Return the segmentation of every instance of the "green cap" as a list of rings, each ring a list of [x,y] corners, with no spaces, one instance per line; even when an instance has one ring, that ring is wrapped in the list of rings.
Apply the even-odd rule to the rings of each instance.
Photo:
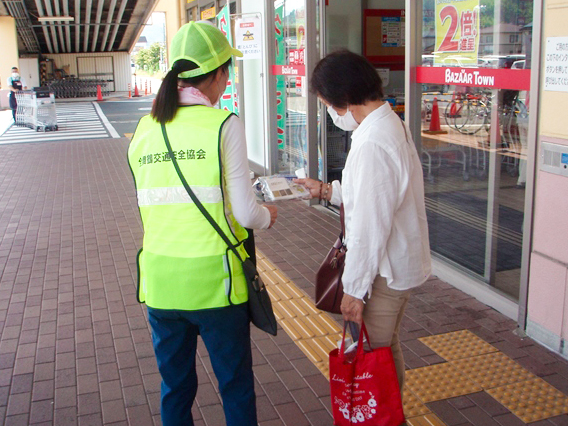
[[[208,22],[197,22],[193,21],[182,26],[175,35],[170,46],[170,64],[174,65],[177,60],[184,59],[191,61],[198,65],[198,68],[180,73],[179,78],[189,78],[208,73],[218,68],[233,56],[243,57],[243,53],[231,47],[226,37],[219,29]]]

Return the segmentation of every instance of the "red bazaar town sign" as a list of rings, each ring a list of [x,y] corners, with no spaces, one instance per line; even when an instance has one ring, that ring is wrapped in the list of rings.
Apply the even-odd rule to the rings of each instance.
[[[445,67],[416,67],[416,80],[418,83],[431,84],[440,84],[466,86],[473,87],[483,87],[496,89],[517,90],[530,90],[530,69],[497,69],[475,68]]]

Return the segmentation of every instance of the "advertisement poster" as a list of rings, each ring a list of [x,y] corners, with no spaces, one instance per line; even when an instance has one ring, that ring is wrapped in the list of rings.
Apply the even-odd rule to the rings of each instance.
[[[568,37],[548,37],[546,40],[546,48],[544,72],[545,76],[545,86],[544,90],[551,91],[568,92]]]
[[[286,77],[283,75],[276,75],[276,86],[277,96],[276,100],[277,104],[277,127],[278,149],[284,149],[285,143],[286,113],[286,85],[285,81]],[[279,4],[275,4],[275,25],[276,51],[275,66],[285,66],[286,64],[284,37],[283,16],[284,8],[283,1]]]
[[[220,108],[238,114],[238,97],[235,76],[234,64],[229,67],[229,78],[227,82],[227,87],[219,102]],[[217,16],[218,27],[228,39],[229,43],[233,46],[232,33],[231,34],[230,22],[229,9],[226,5]]]
[[[244,19],[235,19],[235,47],[243,53],[243,58],[237,58],[243,60],[254,59],[261,59],[261,23],[259,18],[246,18]]]
[[[451,0],[447,1],[436,1],[435,16],[435,26],[436,42],[434,56],[434,66],[452,66],[457,67],[477,66],[478,52],[480,33],[479,12],[480,8],[479,4],[479,0]]]
[[[382,22],[381,29],[382,27],[382,47],[403,47],[405,43],[404,44],[405,28],[405,22],[404,17],[390,17],[384,16],[381,18]]]

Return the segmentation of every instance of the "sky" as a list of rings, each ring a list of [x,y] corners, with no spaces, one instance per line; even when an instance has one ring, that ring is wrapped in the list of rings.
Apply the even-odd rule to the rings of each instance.
[[[154,12],[150,17],[147,22],[145,27],[141,35],[146,37],[149,45],[150,45],[156,42],[165,43],[165,12]]]

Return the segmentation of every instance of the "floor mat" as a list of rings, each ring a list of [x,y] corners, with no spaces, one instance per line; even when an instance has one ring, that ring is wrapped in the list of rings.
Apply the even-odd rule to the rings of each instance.
[[[484,273],[487,225],[487,201],[462,192],[450,192],[446,193],[426,194],[427,215],[429,224],[430,244],[433,251],[481,275]],[[497,237],[497,255],[496,268],[497,272],[520,268],[522,251],[522,240],[523,212],[506,207],[499,206],[499,226],[494,228],[494,232]]]

